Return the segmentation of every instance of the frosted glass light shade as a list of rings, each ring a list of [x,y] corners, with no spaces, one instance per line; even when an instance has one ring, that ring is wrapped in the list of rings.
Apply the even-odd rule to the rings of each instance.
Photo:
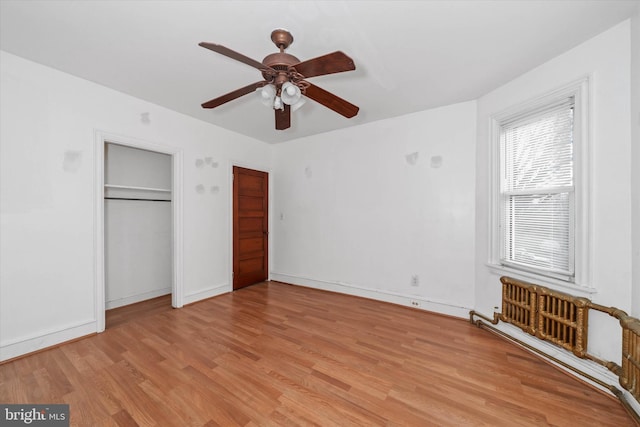
[[[272,84],[268,84],[263,87],[260,91],[261,99],[262,104],[269,107],[274,107],[274,102],[276,95],[276,87]]]
[[[282,100],[285,104],[292,105],[296,104],[300,100],[302,95],[299,87],[295,85],[290,82],[285,82],[282,86],[281,96]]]

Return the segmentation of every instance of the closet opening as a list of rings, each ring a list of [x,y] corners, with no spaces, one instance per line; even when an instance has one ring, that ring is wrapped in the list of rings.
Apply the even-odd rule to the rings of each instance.
[[[104,328],[114,327],[126,320],[171,308],[176,299],[173,294],[175,289],[174,218],[175,213],[173,155],[105,140],[103,146],[103,257],[104,297],[103,310]]]

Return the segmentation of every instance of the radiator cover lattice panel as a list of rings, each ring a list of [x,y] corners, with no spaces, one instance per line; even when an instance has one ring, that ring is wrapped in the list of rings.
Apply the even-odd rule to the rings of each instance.
[[[572,352],[579,357],[585,358],[587,347],[588,307],[589,299],[576,297],[549,289],[545,287],[531,284],[507,277],[502,277],[502,312],[499,320],[516,325],[524,331],[541,339],[551,342]]]
[[[622,373],[620,379],[620,384],[632,394],[636,400],[640,401],[640,320],[629,317],[620,322],[623,330],[622,368]]]

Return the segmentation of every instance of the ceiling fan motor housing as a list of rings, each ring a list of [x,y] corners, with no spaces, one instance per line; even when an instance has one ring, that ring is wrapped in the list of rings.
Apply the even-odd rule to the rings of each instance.
[[[289,71],[290,67],[301,62],[298,58],[283,51],[293,43],[293,37],[289,31],[282,29],[274,29],[271,34],[271,41],[279,48],[280,52],[267,55],[262,62],[265,66],[270,67],[272,70],[265,70],[262,73],[265,80],[272,82],[279,90],[284,83],[288,81],[295,83],[292,75]],[[278,72],[274,75],[272,69]]]
[[[289,68],[294,65],[299,63],[301,61],[294,56],[283,52],[271,54],[265,57],[262,62],[266,66],[279,72],[274,76],[272,71],[268,70],[263,71],[262,74],[265,80],[270,81],[273,79],[273,83],[279,88],[285,81],[290,81],[289,74]]]

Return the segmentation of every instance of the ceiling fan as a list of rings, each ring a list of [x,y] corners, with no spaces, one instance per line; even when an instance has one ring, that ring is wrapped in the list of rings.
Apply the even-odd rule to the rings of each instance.
[[[301,62],[297,57],[284,52],[293,42],[293,36],[285,29],[276,29],[271,34],[271,39],[280,51],[269,55],[259,62],[221,45],[205,42],[198,43],[203,47],[256,68],[261,72],[264,80],[256,82],[201,104],[203,108],[214,108],[245,95],[260,89],[262,100],[265,105],[272,106],[275,112],[275,129],[282,130],[289,128],[291,124],[291,112],[304,103],[303,95],[348,118],[354,117],[360,111],[358,107],[335,95],[307,81],[307,78],[336,73],[355,70],[355,65],[352,59],[339,50],[335,52]]]

